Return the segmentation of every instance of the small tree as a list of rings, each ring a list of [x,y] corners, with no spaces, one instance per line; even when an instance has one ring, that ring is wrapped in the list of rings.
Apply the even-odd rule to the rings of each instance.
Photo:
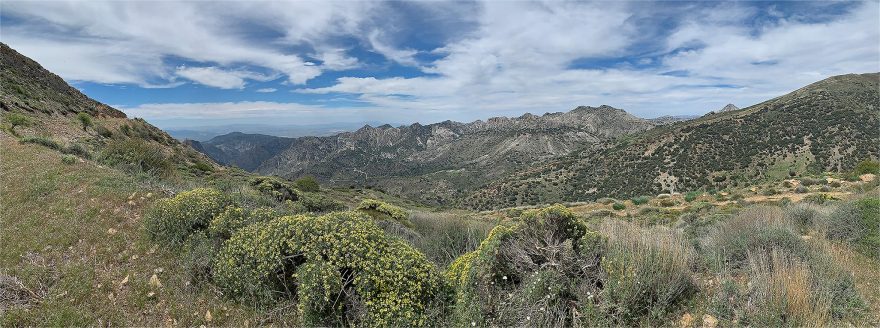
[[[93,120],[91,116],[87,113],[83,112],[81,112],[77,114],[77,118],[80,122],[82,124],[84,132],[89,126],[90,128],[93,124]]]
[[[306,192],[316,192],[320,190],[320,186],[315,178],[311,176],[306,176],[299,179],[294,182],[295,187],[300,190]]]
[[[10,123],[11,127],[11,132],[15,133],[14,129],[17,126],[27,126],[32,123],[31,118],[27,116],[19,113],[11,113],[6,116],[6,120]]]

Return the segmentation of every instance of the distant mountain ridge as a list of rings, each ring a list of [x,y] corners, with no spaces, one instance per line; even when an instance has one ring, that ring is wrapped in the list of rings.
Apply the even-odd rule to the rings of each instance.
[[[325,137],[282,138],[239,134],[223,136],[199,143],[206,153],[219,161],[262,173],[294,178],[310,174],[333,185],[372,185],[413,197],[422,197],[422,201],[442,203],[490,181],[532,164],[565,155],[616,137],[648,130],[656,125],[648,121],[631,115],[622,110],[605,105],[598,107],[580,106],[568,112],[547,113],[543,115],[525,114],[516,118],[498,117],[466,123],[447,121],[428,125],[416,124],[396,127],[385,125],[374,127],[367,125],[356,131]],[[259,159],[263,162],[255,167],[253,159]],[[425,197],[429,190],[435,197]]]

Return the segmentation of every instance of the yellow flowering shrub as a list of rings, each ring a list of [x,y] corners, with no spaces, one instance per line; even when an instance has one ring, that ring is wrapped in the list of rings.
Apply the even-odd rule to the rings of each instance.
[[[190,191],[182,192],[173,197],[159,200],[148,210],[144,217],[144,226],[150,237],[155,241],[175,246],[181,244],[195,231],[206,229],[213,218],[224,210],[232,202],[229,198],[218,190],[207,188],[199,188]]]
[[[358,205],[357,210],[365,212],[374,218],[374,219],[381,220],[389,218],[402,224],[408,227],[412,227],[412,223],[409,219],[409,213],[405,210],[399,207],[374,199],[365,199]]]
[[[368,216],[358,212],[337,212],[319,216],[286,216],[244,227],[224,243],[214,262],[214,281],[227,295],[251,302],[271,302],[284,298],[296,299],[303,323],[308,326],[335,326],[346,325],[369,326],[424,326],[429,324],[426,313],[430,306],[444,296],[444,282],[436,268],[425,256],[401,240],[387,236]]]
[[[248,211],[248,210],[235,206],[228,206],[225,210],[216,216],[210,223],[208,230],[209,235],[213,238],[222,240],[229,239],[234,232],[248,225],[259,222],[267,221],[279,216],[274,209],[263,207]]]

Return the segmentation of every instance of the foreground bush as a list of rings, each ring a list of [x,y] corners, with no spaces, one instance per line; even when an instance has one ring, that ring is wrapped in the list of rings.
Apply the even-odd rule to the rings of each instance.
[[[460,326],[569,326],[574,324],[579,305],[598,292],[601,273],[599,263],[604,243],[597,232],[588,230],[571,212],[559,204],[546,209],[525,211],[518,220],[495,227],[476,251],[464,255],[451,264],[446,273],[447,279],[456,287],[454,311],[454,324]]]
[[[234,206],[229,206],[213,218],[210,223],[208,229],[209,236],[218,240],[224,240],[228,239],[238,230],[252,224],[267,221],[275,218],[279,216],[277,212],[270,208],[258,208],[253,210],[249,210]]]
[[[880,199],[871,197],[856,201],[842,204],[829,214],[826,229],[828,238],[830,239],[843,241],[853,245],[856,249],[865,254],[876,259],[880,259]]]
[[[214,281],[228,295],[244,301],[265,304],[282,299],[296,299],[303,326],[422,326],[430,324],[427,313],[434,303],[443,300],[443,282],[435,267],[420,253],[401,240],[388,237],[369,217],[357,212],[337,212],[318,217],[304,216],[288,216],[250,225],[240,230],[225,242],[214,262]]]
[[[173,246],[182,244],[193,232],[207,229],[212,220],[226,208],[231,202],[224,194],[217,190],[205,188],[200,188],[180,193],[174,197],[159,200],[148,210],[144,217],[144,226],[152,240]]]

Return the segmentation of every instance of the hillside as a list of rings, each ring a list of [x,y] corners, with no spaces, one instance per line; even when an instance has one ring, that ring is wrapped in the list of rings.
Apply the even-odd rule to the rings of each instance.
[[[7,122],[17,121],[8,129],[11,134],[22,137],[26,142],[37,143],[85,159],[95,159],[99,157],[106,162],[113,163],[127,161],[136,161],[127,169],[141,171],[157,171],[151,173],[170,174],[180,167],[187,174],[199,174],[218,168],[210,158],[177,141],[165,132],[138,118],[130,119],[121,111],[91,99],[66,83],[63,79],[45,69],[36,62],[22,55],[5,44],[0,43],[0,55],[2,59],[0,70],[0,84],[2,88],[0,95],[0,107]]]
[[[304,137],[292,139],[254,135],[232,134],[215,138],[196,146],[216,160],[261,173],[293,178],[310,175],[334,186],[373,186],[431,204],[449,204],[450,200],[462,196],[464,192],[520,169],[617,137],[644,131],[654,126],[650,123],[609,106],[595,107],[580,107],[565,113],[548,113],[541,116],[528,114],[515,118],[498,117],[483,121],[463,123],[448,121],[427,125],[364,127],[354,132],[348,132],[329,137]]]
[[[709,114],[700,118],[659,127],[638,135],[602,145],[599,151],[576,152],[547,164],[526,169],[486,186],[466,199],[462,205],[475,208],[492,208],[563,201],[581,201],[607,197],[625,197],[706,189],[720,190],[729,187],[758,183],[767,179],[780,180],[791,175],[817,174],[825,171],[842,172],[850,170],[861,160],[877,158],[880,153],[880,97],[877,73],[869,74],[836,76],[815,83],[790,93],[744,109]]]

